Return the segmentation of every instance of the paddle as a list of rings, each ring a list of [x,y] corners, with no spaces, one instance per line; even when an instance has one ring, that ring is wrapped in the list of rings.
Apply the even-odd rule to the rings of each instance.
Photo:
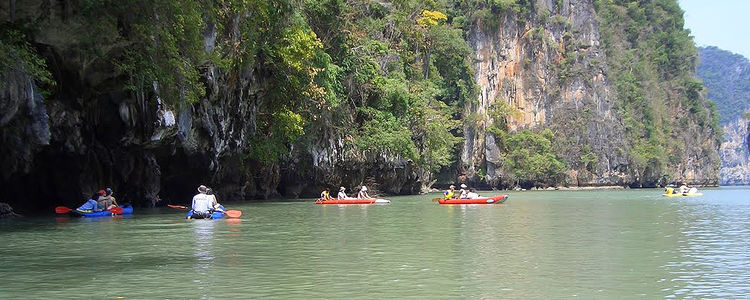
[[[227,216],[231,218],[239,218],[242,214],[242,212],[238,210],[229,210],[223,211],[219,210]],[[173,205],[169,204],[168,207],[178,209],[187,209],[189,208],[185,206]]]
[[[435,202],[439,201],[440,200],[447,200],[443,198],[433,198],[432,201]]]
[[[72,209],[64,206],[59,206],[55,208],[55,212],[59,214],[64,214],[68,213],[73,210]]]

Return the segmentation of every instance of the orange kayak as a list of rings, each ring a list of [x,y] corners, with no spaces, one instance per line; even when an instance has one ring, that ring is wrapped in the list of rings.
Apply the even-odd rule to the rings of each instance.
[[[317,204],[389,204],[391,200],[379,199],[363,199],[352,198],[348,199],[341,199],[343,200],[336,199],[324,201],[318,200],[314,203]]]
[[[491,204],[502,203],[506,201],[509,197],[508,195],[499,195],[499,196],[470,199],[451,199],[447,200],[443,199],[437,200],[441,204]]]

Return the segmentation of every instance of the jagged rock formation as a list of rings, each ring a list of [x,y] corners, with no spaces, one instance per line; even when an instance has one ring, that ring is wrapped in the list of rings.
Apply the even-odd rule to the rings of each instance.
[[[675,182],[709,185],[718,185],[718,157],[714,131],[705,129],[704,121],[693,122],[684,118],[666,117],[663,121],[666,127],[681,128],[681,132],[666,132],[676,146],[683,143],[691,147],[669,147],[670,163],[658,169],[637,170],[634,166],[634,140],[629,140],[622,111],[622,94],[616,90],[613,67],[617,62],[607,57],[607,51],[623,51],[627,49],[615,49],[617,41],[604,46],[601,35],[601,21],[592,2],[571,0],[567,1],[540,1],[531,19],[521,23],[518,14],[509,13],[501,21],[498,29],[479,22],[469,35],[469,43],[475,51],[474,66],[480,91],[479,100],[465,107],[465,115],[478,114],[482,118],[475,124],[467,124],[464,128],[465,141],[461,157],[462,168],[460,172],[468,181],[491,186],[505,186],[501,164],[502,154],[494,135],[487,131],[493,122],[488,112],[498,105],[509,105],[521,113],[508,118],[509,130],[550,128],[560,140],[557,151],[569,164],[564,185],[579,186],[603,186],[610,185],[653,186]],[[666,94],[648,93],[644,95],[650,101],[664,105],[670,116],[683,116],[687,114],[682,103],[679,87],[664,87],[669,90]],[[583,155],[592,155],[597,158],[593,164],[582,161]]]
[[[724,134],[724,141],[721,145],[720,154],[722,160],[721,171],[721,185],[746,185],[750,184],[750,153],[748,150],[750,146],[750,133],[747,131],[750,124],[746,119],[740,118],[723,126]]]
[[[266,137],[260,127],[270,91],[278,84],[263,57],[229,71],[212,62],[200,64],[200,80],[206,91],[194,102],[161,99],[159,82],[153,82],[153,90],[125,90],[129,77],[106,55],[125,51],[129,41],[101,41],[103,53],[88,54],[79,42],[87,31],[74,1],[16,1],[14,19],[33,20],[38,27],[32,41],[57,83],[54,93],[45,100],[39,86],[21,69],[4,75],[0,87],[0,136],[2,142],[3,181],[7,186],[0,198],[20,211],[42,210],[59,205],[77,206],[91,192],[110,186],[120,201],[146,205],[157,194],[171,203],[186,203],[200,183],[213,187],[222,199],[245,200],[279,197],[314,197],[323,187],[347,186],[350,191],[363,184],[373,191],[388,194],[415,194],[429,187],[435,180],[431,170],[409,158],[355,150],[348,146],[363,120],[355,120],[356,109],[367,108],[367,102],[379,102],[380,90],[352,89],[339,92],[353,102],[341,115],[316,115],[315,129],[288,146],[291,151],[273,163],[261,163],[248,155],[259,148],[253,142]],[[473,50],[474,79],[478,86],[477,101],[462,102],[465,122],[460,134],[465,139],[454,168],[450,168],[447,183],[459,180],[487,187],[508,188],[515,184],[505,178],[499,139],[488,130],[496,123],[491,113],[501,103],[521,112],[507,117],[508,131],[551,129],[558,137],[555,152],[568,164],[559,185],[580,186],[652,186],[669,181],[705,184],[717,183],[718,163],[713,132],[687,117],[679,120],[686,136],[663,133],[678,144],[696,140],[701,144],[696,147],[666,149],[676,162],[663,166],[643,158],[639,163],[632,153],[633,141],[628,139],[631,130],[623,116],[623,102],[614,81],[615,65],[607,51],[623,52],[618,43],[605,44],[598,14],[592,1],[577,0],[517,2],[515,8],[489,15],[492,25],[480,19],[465,23],[466,42]],[[431,73],[429,54],[422,56],[421,48],[430,43],[420,37],[399,37],[398,18],[388,16],[398,5],[387,2],[371,3],[326,3],[332,5],[358,5],[356,11],[385,24],[383,32],[374,32],[365,51],[383,52],[369,67],[378,73],[398,65],[415,65],[418,70],[426,60],[425,77]],[[239,11],[233,19],[223,24],[204,15],[202,50],[208,53],[244,42],[239,18],[250,18],[250,13]],[[688,109],[679,105],[683,87],[673,82],[643,88],[664,89],[666,94],[648,93],[643,96],[650,101],[663,97],[672,115],[686,115]],[[393,97],[404,104],[414,100],[412,90],[426,89],[434,99],[449,91],[429,86],[406,86]],[[358,77],[349,73],[341,79],[351,89]],[[697,95],[695,111],[711,115]],[[309,27],[331,30],[322,18]],[[453,92],[470,94],[471,86],[457,86]],[[675,126],[676,120],[655,119],[654,123]],[[418,50],[400,57],[398,51],[412,46]],[[114,21],[115,32],[133,30]],[[330,35],[321,39],[329,43],[341,37]],[[396,87],[398,79],[379,77]],[[0,2],[1,11],[9,11],[8,2]],[[357,33],[348,43],[368,35]],[[582,156],[597,157],[592,161],[582,161]],[[347,117],[345,123],[328,124]],[[417,27],[407,24],[406,32]]]
[[[697,75],[702,79],[708,90],[708,98],[716,102],[720,115],[720,120],[724,133],[724,140],[721,145],[720,155],[721,159],[721,185],[745,185],[750,184],[750,165],[748,157],[748,123],[745,116],[750,108],[750,63],[747,58],[715,47],[700,47],[701,61],[697,70]]]

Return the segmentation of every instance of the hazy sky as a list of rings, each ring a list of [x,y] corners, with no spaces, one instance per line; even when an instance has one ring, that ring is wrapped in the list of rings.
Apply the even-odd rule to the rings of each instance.
[[[750,59],[750,0],[679,0],[680,7],[685,11],[684,15],[686,28],[690,29],[693,37],[697,46],[715,46],[744,56]]]

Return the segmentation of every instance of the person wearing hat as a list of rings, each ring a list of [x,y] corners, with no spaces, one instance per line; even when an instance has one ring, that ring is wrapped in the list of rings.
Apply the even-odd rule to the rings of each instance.
[[[461,189],[459,191],[459,199],[468,199],[468,195],[467,197],[468,191],[465,189],[467,189],[467,185],[463,184],[460,185]]]
[[[345,188],[344,187],[340,187],[337,197],[339,200],[343,200],[347,198],[347,196],[345,192]]]
[[[97,200],[96,198],[97,204],[97,211],[99,211],[106,210],[107,206],[107,202],[105,196],[107,195],[106,194],[105,190],[99,190],[97,193]]]
[[[449,190],[445,191],[444,194],[444,198],[447,199],[451,199],[454,197],[455,193],[455,187],[454,185],[450,185]]]
[[[357,198],[362,199],[369,199],[371,198],[367,192],[367,187],[363,185],[361,188],[361,189],[358,194]]]
[[[109,210],[113,208],[118,207],[118,205],[114,196],[112,196],[113,192],[111,188],[109,188],[109,187],[105,189],[105,194],[103,198],[103,199],[105,210]]]
[[[204,185],[200,185],[198,188],[198,194],[195,195],[192,200],[192,209],[193,215],[189,218],[195,219],[206,218],[210,218],[213,211],[212,198],[207,194],[207,187]]]

